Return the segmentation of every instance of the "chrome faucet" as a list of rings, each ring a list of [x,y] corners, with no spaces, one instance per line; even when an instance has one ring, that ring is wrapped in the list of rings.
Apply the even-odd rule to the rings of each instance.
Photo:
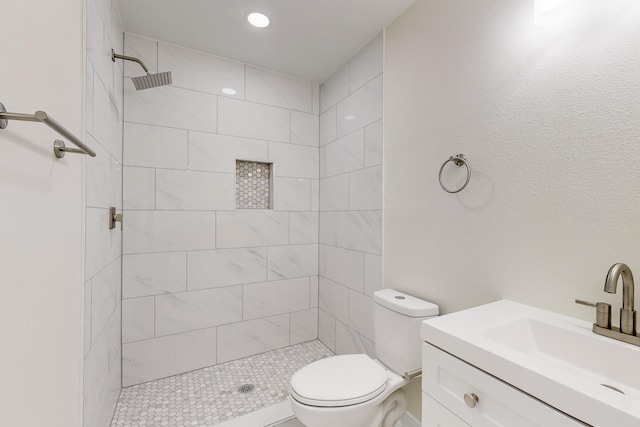
[[[634,285],[633,276],[630,268],[626,264],[620,263],[616,263],[609,270],[605,281],[604,292],[615,294],[620,276],[622,276],[623,288],[623,302],[620,311],[620,328],[611,326],[611,305],[607,303],[601,302],[594,303],[576,299],[576,303],[596,308],[596,323],[592,324],[594,333],[635,345],[640,347],[640,336],[637,332],[636,323],[637,316],[634,307]]]
[[[604,292],[615,294],[619,277],[622,276],[623,288],[623,302],[620,311],[620,332],[631,335],[635,335],[636,331],[636,312],[634,308],[634,282],[632,273],[630,269],[626,264],[620,263],[615,263],[609,270],[605,281]]]

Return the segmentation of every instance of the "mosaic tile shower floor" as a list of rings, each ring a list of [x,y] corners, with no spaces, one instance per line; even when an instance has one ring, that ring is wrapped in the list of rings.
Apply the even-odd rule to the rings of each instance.
[[[283,401],[286,397],[290,377],[300,368],[314,361],[334,354],[318,340],[301,344],[190,372],[142,384],[123,388],[114,416],[111,427],[210,427],[264,407]],[[245,384],[254,384],[254,390],[245,394],[238,393],[238,388]]]

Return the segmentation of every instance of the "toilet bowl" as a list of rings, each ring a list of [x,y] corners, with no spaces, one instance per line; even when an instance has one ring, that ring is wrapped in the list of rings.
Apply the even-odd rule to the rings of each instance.
[[[404,412],[406,405],[406,399],[403,391],[398,389],[410,382],[386,367],[381,363],[363,354],[335,356],[312,363],[292,377],[290,385],[290,400],[294,413],[299,420],[308,427],[322,426],[341,427],[362,427],[381,426],[386,412],[384,403],[388,399]]]
[[[289,398],[294,414],[306,427],[392,427],[403,414],[406,408],[406,398],[402,387],[410,382],[407,373],[419,370],[421,362],[420,324],[424,319],[438,315],[438,306],[396,291],[385,289],[374,293],[374,323],[378,361],[364,354],[339,355],[316,361],[304,367],[293,375],[289,389]]]

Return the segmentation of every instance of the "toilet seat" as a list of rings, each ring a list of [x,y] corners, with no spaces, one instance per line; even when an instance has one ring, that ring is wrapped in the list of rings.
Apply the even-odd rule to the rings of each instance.
[[[294,399],[303,404],[321,407],[339,407],[353,405],[368,401],[379,395],[386,389],[388,376],[385,369],[365,354],[357,354],[355,355],[344,355],[331,357],[314,362],[301,369],[292,378],[290,384],[290,394]]]

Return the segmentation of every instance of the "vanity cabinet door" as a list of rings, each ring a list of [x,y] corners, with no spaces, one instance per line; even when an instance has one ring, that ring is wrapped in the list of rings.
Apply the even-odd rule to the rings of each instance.
[[[423,392],[422,397],[422,427],[470,427],[470,426]]]
[[[423,391],[472,427],[585,427],[586,425],[547,405],[519,390],[429,344],[425,343],[423,347]]]

